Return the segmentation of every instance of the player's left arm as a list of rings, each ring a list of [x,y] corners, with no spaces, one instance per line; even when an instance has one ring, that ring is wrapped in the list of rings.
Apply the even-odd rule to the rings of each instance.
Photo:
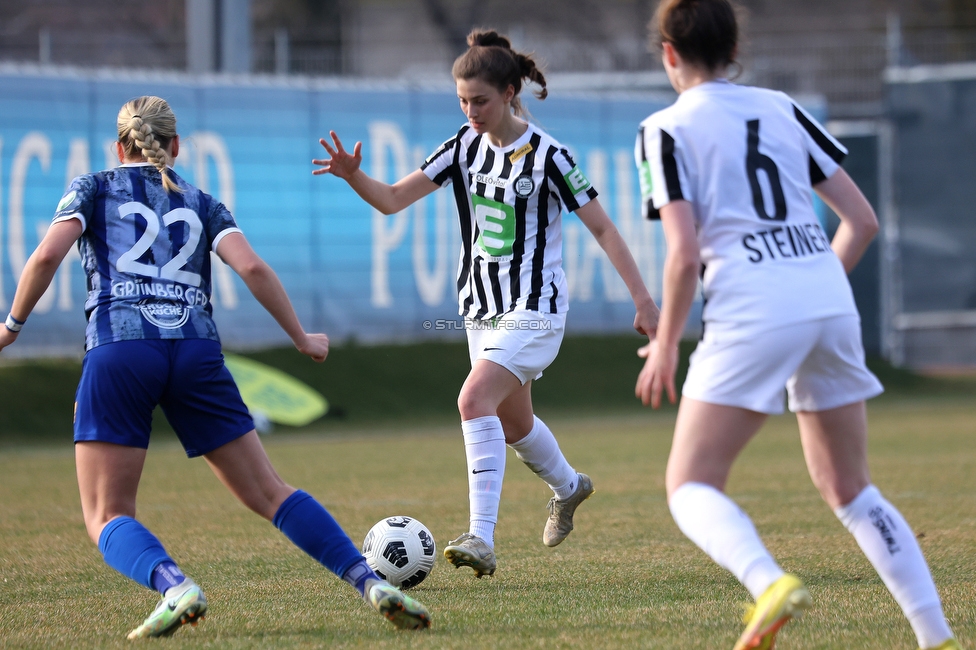
[[[321,333],[311,334],[305,332],[286,292],[276,273],[254,250],[241,232],[237,231],[227,234],[218,241],[216,253],[226,263],[240,276],[256,299],[274,318],[291,339],[298,350],[318,362],[324,361],[328,353],[329,344],[327,336]]]
[[[831,246],[841,261],[846,272],[850,273],[856,265],[879,230],[878,220],[872,207],[860,190],[844,169],[839,168],[834,174],[814,186],[815,191],[839,217],[841,222],[832,240]]]
[[[638,353],[647,360],[639,375],[634,394],[641,399],[643,404],[659,408],[662,392],[666,392],[670,402],[675,403],[677,396],[675,381],[679,352],[679,344],[698,286],[698,276],[701,264],[694,209],[691,203],[686,200],[677,200],[660,207],[661,220],[667,244],[667,252],[664,265],[662,311],[656,339]]]
[[[73,218],[53,223],[38,246],[27,261],[15,294],[10,312],[12,318],[20,322],[26,321],[38,301],[49,286],[59,266],[71,248],[82,235],[83,227],[79,219]],[[19,334],[3,326],[0,330],[0,349],[14,342]]]
[[[660,311],[647,290],[631,252],[614,224],[600,204],[598,200],[594,198],[576,210],[575,214],[593,235],[625,283],[633,299],[637,312],[634,323],[635,330],[651,338],[655,336]]]

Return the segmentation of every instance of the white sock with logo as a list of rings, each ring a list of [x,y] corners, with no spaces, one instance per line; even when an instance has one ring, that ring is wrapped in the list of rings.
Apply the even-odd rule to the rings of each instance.
[[[910,527],[899,511],[886,500],[875,486],[869,485],[847,505],[836,509],[835,514],[852,534],[867,558],[874,567],[910,622],[921,648],[934,648],[953,635],[944,616],[938,594],[923,554]]]
[[[524,463],[552,489],[557,499],[564,500],[573,495],[577,485],[578,475],[575,469],[568,463],[551,431],[542,420],[534,415],[534,425],[529,434],[522,439],[509,445],[515,451],[518,458]]]
[[[497,521],[506,461],[506,448],[504,434],[500,420],[497,416],[486,416],[465,421],[461,423],[468,471],[470,522],[469,532],[483,539],[490,547],[494,547],[494,531]]]
[[[782,570],[764,546],[751,520],[730,498],[712,486],[701,483],[689,482],[680,486],[672,495],[669,502],[670,511],[680,530],[719,565],[733,573],[755,599],[784,574]]]

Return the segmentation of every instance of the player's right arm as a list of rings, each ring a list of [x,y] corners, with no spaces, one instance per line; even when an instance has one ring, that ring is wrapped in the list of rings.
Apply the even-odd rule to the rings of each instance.
[[[433,182],[420,170],[415,171],[392,185],[373,179],[361,169],[362,156],[361,151],[362,142],[357,142],[352,153],[347,152],[335,132],[330,130],[330,135],[333,141],[332,145],[323,138],[319,140],[329,155],[329,159],[314,159],[312,163],[321,167],[312,171],[313,175],[320,175],[330,173],[346,181],[362,199],[381,212],[386,215],[397,213],[440,187]]]
[[[59,266],[71,248],[82,235],[83,225],[79,219],[74,218],[56,222],[50,227],[42,240],[26,263],[12,303],[10,315],[18,321],[26,321],[38,301],[49,286]],[[14,342],[19,334],[6,327],[0,327],[0,349]]]
[[[221,238],[217,245],[217,255],[240,276],[259,303],[271,314],[291,339],[298,350],[318,362],[324,361],[328,353],[329,345],[328,337],[321,333],[307,334],[302,326],[286,292],[277,275],[265,261],[259,257],[247,241],[243,234],[238,231],[232,232]]]

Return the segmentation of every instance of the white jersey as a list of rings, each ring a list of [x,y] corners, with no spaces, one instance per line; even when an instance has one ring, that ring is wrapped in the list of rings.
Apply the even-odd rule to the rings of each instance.
[[[703,319],[708,327],[756,325],[764,328],[857,312],[850,286],[841,263],[819,223],[813,207],[812,185],[833,176],[847,151],[807,113],[781,92],[734,85],[724,79],[701,84],[682,93],[674,104],[642,121],[635,151],[639,169],[645,218],[657,218],[659,208],[680,198],[692,203],[697,222],[705,302]]]
[[[561,210],[575,211],[598,196],[565,148],[544,132],[529,123],[527,130],[518,140],[503,148],[497,148],[467,125],[432,153],[421,168],[430,180],[443,187],[452,182],[458,210],[462,244],[457,279],[459,313],[466,318],[489,319],[519,309],[552,313],[565,313],[568,308],[566,281],[562,266]]]

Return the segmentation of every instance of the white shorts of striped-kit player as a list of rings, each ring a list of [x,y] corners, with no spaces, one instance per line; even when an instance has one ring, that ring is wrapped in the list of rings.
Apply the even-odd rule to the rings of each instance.
[[[853,314],[795,323],[764,329],[753,326],[725,327],[706,324],[704,336],[691,357],[689,371],[682,390],[684,396],[709,403],[738,407],[769,414],[783,413],[783,392],[786,387],[790,411],[824,411],[875,397],[883,392],[883,387],[865,365],[859,318]]]
[[[478,321],[479,327],[468,327],[466,331],[472,367],[477,359],[486,359],[504,367],[515,375],[523,385],[528,381],[540,378],[543,372],[555,359],[563,338],[566,318],[565,314],[552,314],[517,309],[494,320],[494,327],[488,325],[493,321]]]

